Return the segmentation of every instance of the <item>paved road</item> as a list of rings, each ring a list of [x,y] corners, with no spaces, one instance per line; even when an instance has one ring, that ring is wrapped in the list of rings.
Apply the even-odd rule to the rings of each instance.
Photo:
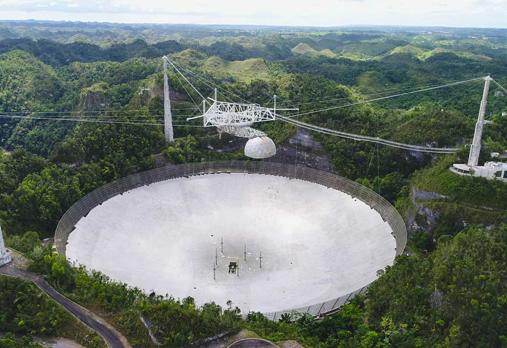
[[[233,343],[229,346],[226,348],[277,348],[278,346],[266,340],[260,339],[256,339],[253,338],[249,339],[242,339]]]
[[[102,337],[110,348],[131,348],[131,347],[126,338],[123,336],[104,320],[95,314],[82,307],[59,293],[52,287],[40,276],[16,267],[21,263],[20,256],[14,255],[14,262],[4,266],[0,267],[0,274],[6,275],[23,279],[32,282],[49,296],[64,307],[69,312]]]

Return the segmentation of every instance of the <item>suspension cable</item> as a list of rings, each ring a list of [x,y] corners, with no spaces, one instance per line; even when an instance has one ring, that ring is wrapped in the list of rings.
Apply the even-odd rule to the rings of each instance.
[[[506,93],[507,93],[507,88],[503,87],[502,85],[495,80],[493,79],[491,79],[496,85]]]
[[[201,98],[205,100],[206,99],[197,89],[187,78],[178,68],[173,62],[166,57],[163,58],[173,66],[173,67],[183,78],[197,93]]]
[[[165,124],[162,122],[146,122],[128,121],[124,121],[101,119],[84,118],[60,117],[57,118],[53,117],[36,117],[28,116],[8,115],[4,115],[0,114],[0,118],[7,119],[26,119],[35,121],[39,120],[60,121],[78,122],[89,123],[112,124],[136,125],[143,126],[162,126]],[[178,124],[173,125],[179,127],[185,127],[204,128],[204,126],[200,125]]]
[[[344,108],[365,104],[377,101],[385,100],[418,93],[439,89],[450,87],[484,79],[483,77],[478,77],[480,78],[476,78],[455,82],[446,84],[438,86],[430,87],[396,94],[362,101],[347,104],[343,105],[330,107],[306,112],[289,115],[289,117],[296,117],[329,111]]]
[[[394,88],[389,88],[382,91],[378,91],[373,93],[363,94],[358,91],[353,90],[358,93],[363,97],[366,97],[382,95],[387,93],[396,92],[407,91],[411,91],[433,87],[439,87],[442,85],[432,84],[430,85],[421,86],[415,87],[410,87],[402,88],[398,87]],[[298,103],[296,104],[300,106],[305,105],[309,105],[324,103],[328,103],[333,101],[346,100],[350,99],[350,95],[346,97],[330,97],[326,98],[316,99],[310,102]],[[289,102],[298,102],[292,99],[285,99],[280,102],[283,104]],[[462,82],[461,80],[457,82]],[[446,83],[451,83],[450,81]]]
[[[277,115],[277,118],[283,121],[305,129],[316,131],[321,133],[359,141],[363,141],[386,145],[397,148],[414,151],[434,153],[454,153],[458,151],[458,148],[434,148],[426,146],[413,145],[397,142],[376,137],[365,136],[344,132],[334,130],[299,121],[293,119],[296,117],[322,112],[344,108],[373,102],[390,99],[413,94],[459,85],[474,81],[483,80],[483,77],[479,77],[440,85],[417,89],[391,95],[358,102],[311,111],[285,116]],[[192,73],[196,78],[198,78],[196,74]],[[183,75],[178,69],[178,73]],[[186,77],[184,78],[190,83]]]
[[[175,75],[178,81],[183,88],[194,104],[197,108],[198,110],[199,108],[199,106],[194,99],[187,89],[181,81],[177,74]],[[199,95],[202,95],[199,93],[198,91]]]
[[[243,102],[248,104],[252,104],[250,102],[244,99],[240,96],[234,93],[222,86],[219,89],[219,86],[215,83],[194,72],[193,71],[178,65],[180,69],[185,71],[193,76],[197,79],[201,80],[204,84],[213,89],[215,88],[224,92],[230,96],[236,97],[237,98]],[[176,65],[178,64],[174,63],[172,63]]]
[[[457,152],[460,148],[434,148],[427,146],[413,145],[392,141],[377,137],[366,136],[345,132],[330,129],[303,122],[286,116],[277,115],[277,119],[293,125],[320,133],[358,141],[361,141],[375,143],[386,145],[392,147],[413,151],[432,153],[450,154]]]

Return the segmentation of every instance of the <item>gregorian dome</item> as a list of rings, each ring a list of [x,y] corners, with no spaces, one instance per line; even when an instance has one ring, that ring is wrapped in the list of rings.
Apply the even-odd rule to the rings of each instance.
[[[245,156],[256,159],[263,159],[271,157],[276,154],[276,147],[272,139],[266,136],[257,137],[249,139],[245,146],[244,150]]]

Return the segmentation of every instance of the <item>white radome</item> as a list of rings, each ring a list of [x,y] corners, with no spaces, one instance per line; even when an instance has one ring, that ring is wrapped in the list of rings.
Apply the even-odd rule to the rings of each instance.
[[[266,136],[256,137],[248,140],[245,146],[244,152],[245,156],[256,159],[262,159],[271,157],[276,154],[276,147],[272,139]]]

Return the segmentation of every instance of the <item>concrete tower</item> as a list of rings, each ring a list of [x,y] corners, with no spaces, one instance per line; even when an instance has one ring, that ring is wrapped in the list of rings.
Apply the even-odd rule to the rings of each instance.
[[[489,91],[490,83],[492,79],[489,75],[485,79],[484,88],[478,118],[475,129],[473,141],[470,150],[468,162],[468,166],[471,167],[477,166],[478,164],[481,148],[482,135],[485,121],[485,117],[488,99],[488,95]]]
[[[8,251],[6,250],[4,242],[2,230],[0,225],[0,266],[10,262],[11,261],[11,257]]]
[[[167,73],[167,65],[168,59],[165,55],[163,58],[163,63],[164,85],[163,89],[164,91],[164,132],[166,144],[174,143],[174,135],[172,121],[171,105],[170,100],[169,89],[169,85]]]

